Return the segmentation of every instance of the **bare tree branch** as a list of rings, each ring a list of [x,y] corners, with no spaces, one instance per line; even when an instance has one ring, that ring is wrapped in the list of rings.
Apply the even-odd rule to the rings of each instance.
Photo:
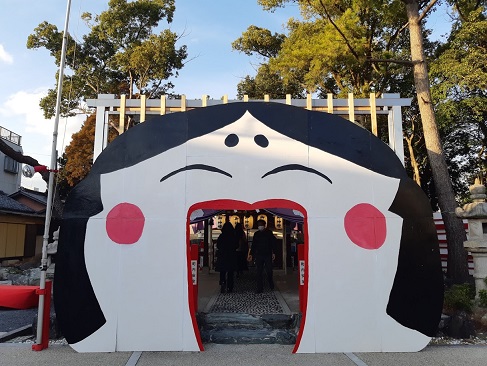
[[[415,62],[406,60],[388,59],[381,59],[369,58],[365,61],[367,62],[378,63],[376,62],[387,63],[393,63],[400,64],[408,66],[414,66]]]

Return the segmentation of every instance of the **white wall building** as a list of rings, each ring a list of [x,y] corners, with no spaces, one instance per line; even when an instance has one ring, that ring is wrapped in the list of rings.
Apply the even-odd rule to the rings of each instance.
[[[21,183],[21,164],[10,158],[0,151],[0,190],[8,195],[18,191]],[[0,136],[5,143],[16,151],[23,153],[21,145],[21,136],[5,128],[0,126]]]

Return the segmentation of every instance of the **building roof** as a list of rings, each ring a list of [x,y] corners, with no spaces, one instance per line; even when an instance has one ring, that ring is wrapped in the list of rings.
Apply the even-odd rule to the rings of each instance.
[[[13,193],[9,195],[9,197],[14,198],[18,197],[19,196],[24,196],[35,201],[45,205],[47,205],[47,195],[46,193],[28,189],[23,187],[20,187],[18,191]]]
[[[32,209],[25,205],[15,200],[1,191],[0,192],[0,211],[8,211],[14,213],[20,213],[35,214],[36,212]]]

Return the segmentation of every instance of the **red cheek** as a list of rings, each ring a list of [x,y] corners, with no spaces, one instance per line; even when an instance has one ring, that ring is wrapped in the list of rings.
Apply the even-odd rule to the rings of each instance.
[[[351,241],[362,248],[371,250],[380,248],[384,244],[386,236],[386,220],[384,215],[374,206],[366,203],[361,203],[351,208],[345,216],[344,223],[346,232]]]
[[[133,244],[139,240],[142,234],[145,221],[145,218],[142,212],[138,206],[128,203],[121,203],[117,205],[108,213],[106,221],[106,231],[111,240],[119,244]]]

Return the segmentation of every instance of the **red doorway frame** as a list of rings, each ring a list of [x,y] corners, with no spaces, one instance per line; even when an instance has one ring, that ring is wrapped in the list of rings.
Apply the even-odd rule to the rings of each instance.
[[[307,212],[303,206],[292,201],[284,199],[269,199],[251,203],[229,199],[220,199],[216,200],[205,201],[196,203],[189,207],[187,214],[186,231],[186,241],[188,289],[188,303],[194,331],[200,351],[204,350],[196,318],[196,301],[197,291],[194,290],[194,286],[192,282],[191,257],[191,250],[189,226],[190,224],[190,216],[192,212],[198,209],[238,210],[249,210],[269,208],[284,208],[297,210],[304,214],[303,226],[304,236],[304,262],[305,260],[303,297],[300,301],[300,309],[302,309],[302,315],[300,325],[300,330],[293,351],[294,354],[299,346],[306,320],[308,292],[308,255],[309,251],[308,244],[308,231]]]

